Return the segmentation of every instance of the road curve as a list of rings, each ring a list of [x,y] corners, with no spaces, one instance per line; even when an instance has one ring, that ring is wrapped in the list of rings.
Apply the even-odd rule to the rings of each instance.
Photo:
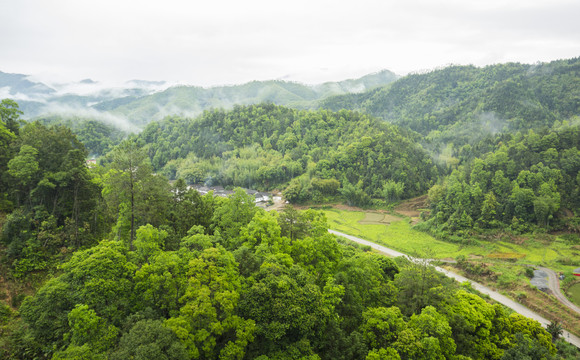
[[[439,267],[435,267],[436,270],[460,282],[469,282],[473,288],[484,294],[488,295],[494,300],[510,308],[521,315],[531,318],[539,322],[545,327],[551,322],[526,307],[491,289],[481,284]],[[329,229],[328,231],[332,234],[343,237],[349,240],[365,245],[369,246],[389,256],[397,257],[402,256],[413,258],[407,255],[402,253],[377,244],[357,237]],[[565,340],[579,348],[580,348],[580,338],[564,330],[562,337]]]
[[[538,269],[542,270],[548,274],[548,286],[553,295],[562,303],[574,311],[580,314],[580,308],[569,300],[566,296],[562,294],[560,289],[558,276],[555,271],[548,268],[542,267],[538,267]]]

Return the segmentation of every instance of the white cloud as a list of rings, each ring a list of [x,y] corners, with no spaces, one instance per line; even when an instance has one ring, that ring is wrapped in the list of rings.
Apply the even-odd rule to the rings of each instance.
[[[143,130],[131,123],[127,118],[106,112],[101,112],[92,108],[80,107],[73,107],[65,105],[60,105],[52,103],[44,107],[43,113],[48,114],[57,114],[66,117],[68,116],[76,118],[84,118],[97,120],[116,127],[121,130],[131,133],[137,133]]]
[[[0,64],[0,71],[31,73],[45,78],[75,80],[89,77],[108,82],[122,82],[132,79],[166,80],[205,86],[286,77],[291,80],[310,83],[348,78],[383,69],[390,69],[400,74],[455,63],[471,63],[477,65],[506,61],[533,62],[580,56],[580,23],[574,17],[580,13],[580,2],[569,0],[490,0],[484,1],[450,0],[439,1],[417,0],[405,1],[371,0],[352,1],[304,0],[277,2],[261,0],[237,1],[181,1],[175,0],[134,2],[126,0],[75,1],[71,0],[20,0],[0,2],[0,32],[11,36],[0,36],[0,48],[4,49]]]

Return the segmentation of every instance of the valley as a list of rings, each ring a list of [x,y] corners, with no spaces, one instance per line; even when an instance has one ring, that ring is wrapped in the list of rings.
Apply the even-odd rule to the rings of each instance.
[[[580,59],[534,64],[505,63],[481,67],[455,66],[399,77],[386,71],[351,80],[309,86],[276,80],[210,88],[183,86],[157,89],[164,84],[133,83],[134,87],[92,95],[74,95],[29,82],[26,76],[8,76],[12,95],[34,90],[39,104],[3,99],[0,109],[0,234],[3,275],[0,288],[0,354],[6,358],[41,359],[95,358],[126,359],[153,346],[158,355],[178,359],[341,359],[418,358],[463,359],[509,359],[526,351],[553,359],[577,358],[580,314],[566,301],[577,302],[577,282],[572,272],[580,265],[580,103]],[[53,102],[73,101],[85,110],[71,113],[34,112]],[[553,296],[529,284],[536,268],[549,274]],[[375,247],[395,258],[385,257],[371,250]],[[87,89],[98,84],[85,80]],[[568,297],[559,296],[558,285]]]

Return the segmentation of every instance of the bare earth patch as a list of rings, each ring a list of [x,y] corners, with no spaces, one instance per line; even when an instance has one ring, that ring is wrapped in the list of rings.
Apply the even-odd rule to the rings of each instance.
[[[351,206],[344,204],[337,204],[332,207],[335,208],[339,210],[354,211],[364,211],[362,208]]]
[[[394,211],[404,216],[411,218],[411,224],[414,225],[420,221],[421,209],[427,209],[427,194],[419,197],[407,200],[401,203],[394,208]]]
[[[394,208],[396,212],[406,216],[413,217],[419,217],[421,212],[420,208],[421,209],[425,209],[427,206],[427,194],[419,197],[407,200],[402,202]]]

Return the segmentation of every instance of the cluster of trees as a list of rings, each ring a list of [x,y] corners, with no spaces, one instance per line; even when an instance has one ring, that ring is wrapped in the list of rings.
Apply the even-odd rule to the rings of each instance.
[[[2,140],[0,144],[0,212],[9,214],[3,223],[0,238],[6,247],[5,256],[12,268],[14,276],[22,276],[33,271],[42,270],[47,267],[51,256],[57,254],[63,246],[79,247],[102,233],[96,210],[101,191],[93,181],[85,162],[87,154],[83,145],[68,128],[57,126],[47,127],[39,123],[31,123],[21,127],[18,120],[19,112],[17,104],[13,102],[3,102],[0,129]],[[10,115],[4,116],[8,110]]]
[[[514,63],[492,65],[481,68],[470,66],[452,66],[425,73],[408,75],[384,87],[358,94],[350,94],[328,98],[320,103],[320,107],[333,110],[346,109],[362,111],[381,119],[415,130],[423,135],[434,154],[439,154],[451,143],[456,151],[463,146],[499,132],[527,130],[533,128],[550,127],[557,120],[565,120],[577,115],[580,109],[576,96],[580,89],[580,58],[531,65]]]
[[[565,217],[580,213],[580,127],[578,123],[564,123],[557,122],[552,129],[536,132],[530,130],[526,133],[499,136],[494,150],[460,166],[441,182],[429,189],[429,198],[431,209],[431,218],[428,223],[443,234],[469,232],[473,229],[510,228],[517,232],[528,231],[535,227],[548,228],[565,225]]]
[[[5,100],[0,108],[2,118],[0,125],[0,200],[1,226],[0,239],[4,248],[3,258],[12,277],[21,278],[52,267],[63,256],[72,251],[92,245],[112,231],[118,234],[116,238],[130,243],[134,239],[136,228],[142,225],[168,226],[170,219],[182,216],[177,214],[185,205],[172,195],[167,179],[153,174],[146,153],[132,141],[123,142],[109,154],[111,161],[107,168],[98,167],[88,168],[86,161],[88,152],[69,128],[58,125],[46,126],[39,122],[27,123],[20,127],[18,104]],[[172,236],[181,237],[188,229],[167,229]],[[130,229],[129,236],[122,235],[124,229]],[[187,221],[191,215],[184,215],[183,221]],[[183,193],[184,184],[180,182]]]
[[[64,126],[70,129],[84,145],[90,157],[98,157],[108,153],[129,134],[113,124],[107,124],[102,121],[92,119],[77,117],[46,116],[41,118],[37,119],[40,123],[47,126],[58,125]]]
[[[159,170],[170,178],[183,178],[189,183],[208,183],[261,189],[286,188],[285,197],[292,202],[317,201],[342,196],[351,204],[368,205],[372,198],[385,199],[407,198],[424,193],[438,176],[438,170],[422,148],[418,146],[416,136],[399,128],[355,112],[299,111],[279,106],[264,104],[244,107],[238,106],[231,111],[218,110],[207,112],[197,119],[168,118],[158,123],[151,123],[138,137],[144,143],[155,169]]]
[[[3,266],[9,276],[26,279],[63,258],[59,271],[34,294],[23,301],[17,311],[0,301],[0,356],[21,359],[255,359],[385,359],[510,359],[522,354],[550,359],[558,356],[550,334],[536,322],[485,302],[469,288],[462,287],[433,270],[428,264],[389,259],[340,242],[328,233],[324,216],[314,210],[299,212],[290,207],[279,213],[269,213],[255,206],[254,199],[239,188],[230,198],[216,198],[210,193],[202,197],[179,179],[172,187],[164,176],[154,174],[145,148],[134,141],[124,141],[109,154],[107,166],[90,168],[85,165],[86,149],[68,129],[58,126],[47,127],[37,122],[19,127],[0,122],[3,200],[2,242],[6,249]],[[383,191],[391,197],[401,196],[401,185],[393,181],[385,183]],[[17,104],[2,107],[18,122]],[[314,185],[321,189],[336,186],[321,177]]]
[[[189,202],[190,191],[182,195],[190,210],[204,215],[190,219],[188,232],[177,241],[170,240],[169,231],[148,224],[137,228],[133,243],[122,240],[131,236],[130,228],[122,229],[120,240],[103,240],[93,247],[75,252],[61,268],[61,273],[45,283],[36,295],[26,298],[19,310],[21,319],[2,331],[8,338],[2,349],[4,356],[16,358],[89,359],[386,359],[510,359],[523,355],[555,360],[557,351],[551,336],[539,323],[486,302],[468,288],[462,288],[435,271],[426,263],[415,263],[400,259],[396,261],[339,242],[327,232],[324,216],[314,211],[298,212],[290,207],[279,213],[269,213],[254,206],[252,198],[240,189],[227,199],[215,198],[210,194]]]

